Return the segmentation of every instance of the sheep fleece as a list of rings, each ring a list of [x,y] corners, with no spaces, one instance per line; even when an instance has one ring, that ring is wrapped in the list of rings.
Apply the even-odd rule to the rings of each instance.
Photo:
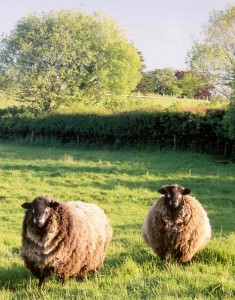
[[[164,196],[160,197],[152,206],[149,211],[143,225],[143,236],[144,240],[162,260],[168,260],[174,257],[182,262],[188,262],[196,253],[196,252],[204,248],[211,238],[211,228],[207,214],[200,203],[193,197],[187,195],[183,197],[183,204],[179,210],[172,212],[168,209],[164,203]]]
[[[70,277],[84,277],[88,272],[97,270],[101,268],[105,257],[106,249],[112,236],[112,231],[107,218],[102,209],[95,205],[78,201],[76,202],[60,203],[60,205],[53,210],[52,215],[48,223],[43,230],[39,229],[32,225],[32,214],[30,210],[27,211],[23,222],[22,245],[22,256],[26,265],[37,278],[41,275],[50,275],[55,272],[63,279]]]

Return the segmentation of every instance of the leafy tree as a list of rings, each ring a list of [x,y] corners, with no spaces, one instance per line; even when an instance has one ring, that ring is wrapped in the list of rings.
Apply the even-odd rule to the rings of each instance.
[[[166,69],[156,69],[152,71],[150,71],[144,72],[142,69],[142,78],[139,84],[137,85],[136,90],[139,91],[144,94],[151,93],[156,93],[161,94],[172,95],[178,92],[176,84],[176,79],[174,75],[175,71],[174,70],[169,68],[164,68]]]
[[[204,27],[204,34],[202,42],[195,41],[191,50],[188,54],[188,63],[192,70],[196,71],[198,73],[204,74],[210,79],[210,83],[219,91],[230,99],[231,93],[235,93],[235,50],[235,6],[228,6],[226,10],[213,11],[210,16],[207,26]]]
[[[118,28],[115,21],[97,13],[90,15],[76,11],[62,10],[58,12],[38,15],[31,14],[17,22],[15,29],[9,35],[2,38],[0,52],[0,72],[4,78],[4,86],[13,87],[20,100],[43,113],[47,112],[73,101],[80,101],[85,98],[91,100],[104,93],[128,93],[135,88],[140,79],[141,61],[137,50],[128,40],[123,31]]]
[[[174,69],[168,68],[163,69],[158,69],[151,71],[143,72],[141,82],[137,85],[136,90],[144,94],[151,93],[156,93],[168,95],[183,96],[190,98],[211,100],[212,91],[214,87],[209,83],[208,79],[201,75],[193,71],[187,71],[179,70],[175,71]]]
[[[176,71],[175,75],[178,81],[177,83],[179,88],[181,88],[182,92],[182,96],[185,96],[189,98],[202,99],[210,100],[211,98],[212,92],[214,88],[208,81],[208,79],[203,76],[199,72],[199,74],[193,71]]]
[[[144,62],[144,57],[141,51],[138,51],[139,57],[140,57],[141,65],[141,73],[143,74],[144,73],[144,69],[146,69],[146,66]]]
[[[154,89],[155,87],[153,73],[150,71],[146,71],[148,72],[142,72],[142,76],[141,80],[137,86],[135,90],[141,92],[143,94],[154,93]]]
[[[177,80],[180,80],[184,79],[184,78],[186,71],[181,70],[177,70],[175,73],[175,78],[176,76]]]
[[[174,69],[170,68],[165,68],[163,69],[157,69],[152,72],[154,83],[154,92],[164,95],[164,94],[169,95],[179,95],[183,92],[182,91],[177,85],[177,79],[175,76],[176,71]]]

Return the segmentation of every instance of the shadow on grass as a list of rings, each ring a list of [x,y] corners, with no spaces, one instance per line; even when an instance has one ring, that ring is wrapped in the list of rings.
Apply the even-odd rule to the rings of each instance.
[[[125,232],[124,236],[116,238],[113,238],[114,243],[119,244],[124,248],[128,250],[120,252],[118,256],[112,256],[108,258],[109,266],[118,266],[124,262],[127,258],[131,258],[135,262],[139,264],[154,262],[154,265],[159,268],[164,268],[165,264],[152,250],[149,246],[146,245],[144,241],[139,240],[135,242],[129,239],[130,236],[138,236],[138,233],[141,237],[142,223],[135,224],[130,224],[118,226],[114,226],[114,230],[120,234],[121,232]],[[213,245],[213,240],[211,240],[203,250],[197,252],[190,263],[181,264],[176,261],[173,258],[170,262],[178,264],[184,267],[190,266],[191,263],[202,263],[206,265],[211,263],[216,264],[220,263],[226,265],[235,265],[235,252],[232,253],[230,249],[226,247],[221,249],[221,247],[217,248],[217,247]],[[221,233],[222,243],[226,243],[226,241],[229,236],[228,232],[226,232],[226,237],[222,237],[224,234]],[[234,243],[230,242],[230,245],[232,248]]]
[[[19,289],[19,287],[22,288],[26,288],[27,284],[27,283],[30,279],[31,275],[29,271],[23,266],[15,265],[12,266],[7,268],[0,266],[0,275],[1,273],[0,280],[0,288],[3,289],[9,289],[13,291]]]
[[[116,247],[121,247],[121,251],[117,254],[113,255],[109,255],[106,259],[106,263],[112,268],[118,267],[124,263],[127,259],[131,259],[138,264],[142,264],[152,262],[154,263],[156,267],[162,268],[164,264],[152,251],[145,243],[142,238],[142,224],[140,222],[135,224],[130,224],[114,226],[113,229],[117,233],[117,237],[114,234],[112,241]],[[141,237],[141,238],[136,241],[135,242],[135,238],[130,239],[131,236],[135,237],[137,236]],[[124,235],[120,234],[122,233],[123,231]],[[118,235],[122,235],[120,238]]]

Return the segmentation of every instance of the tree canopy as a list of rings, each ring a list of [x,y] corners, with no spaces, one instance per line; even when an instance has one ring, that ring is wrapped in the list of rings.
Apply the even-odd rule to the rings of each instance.
[[[189,98],[200,99],[210,100],[212,95],[212,92],[214,88],[214,86],[208,82],[208,79],[203,76],[199,73],[197,73],[193,71],[177,71],[175,75],[178,80],[177,83],[178,87],[182,90],[182,92],[181,96]]]
[[[190,98],[210,100],[211,99],[212,91],[214,87],[209,83],[207,79],[199,73],[193,71],[189,71],[175,70],[171,68],[165,68],[163,69],[156,69],[153,71],[142,72],[142,78],[139,84],[137,85],[136,90],[144,94],[151,93],[157,93],[163,95],[173,95],[179,97],[185,97]]]
[[[81,100],[85,98],[91,100],[104,93],[130,93],[137,85],[141,76],[141,61],[137,50],[129,41],[124,31],[120,30],[114,20],[97,13],[90,15],[77,11],[61,10],[56,13],[30,14],[27,17],[20,19],[10,34],[2,38],[0,49],[0,84],[2,88],[11,87],[18,96],[21,101],[42,112],[48,112],[69,102]]]
[[[208,23],[204,28],[204,32],[202,41],[195,41],[192,48],[188,54],[188,63],[191,69],[206,76],[214,87],[228,98],[230,98],[231,94],[235,94],[235,17],[235,6],[228,6],[226,10],[213,11],[210,16]]]
[[[162,69],[157,69],[153,71],[154,85],[154,90],[156,93],[164,95],[164,94],[169,95],[179,95],[183,92],[178,88],[177,83],[177,79],[175,76],[176,71],[174,69],[170,68],[166,68]]]

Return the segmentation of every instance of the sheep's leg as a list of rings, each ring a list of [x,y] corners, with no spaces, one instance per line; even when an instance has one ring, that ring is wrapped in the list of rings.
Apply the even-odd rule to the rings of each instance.
[[[61,281],[62,286],[64,286],[68,278],[68,276],[67,275],[63,275],[59,277]]]
[[[189,263],[191,260],[192,256],[187,253],[188,252],[183,252],[179,250],[177,250],[175,254],[175,258],[181,263]]]
[[[40,276],[39,279],[38,288],[40,288],[41,289],[44,285],[46,280],[46,276]]]
[[[182,262],[183,260],[184,255],[180,250],[176,250],[174,254],[174,256],[177,261]]]
[[[78,281],[82,281],[86,279],[86,275],[79,275],[77,276],[76,277],[77,282]]]
[[[62,286],[64,286],[66,281],[66,278],[64,277],[62,277],[60,278]]]
[[[183,264],[191,264],[191,261],[192,257],[190,256],[184,255],[183,257],[183,255],[179,258],[181,259],[177,259]]]
[[[168,263],[170,260],[172,255],[170,254],[172,253],[166,252],[163,253],[163,252],[159,255],[161,259],[162,260],[166,263]]]

